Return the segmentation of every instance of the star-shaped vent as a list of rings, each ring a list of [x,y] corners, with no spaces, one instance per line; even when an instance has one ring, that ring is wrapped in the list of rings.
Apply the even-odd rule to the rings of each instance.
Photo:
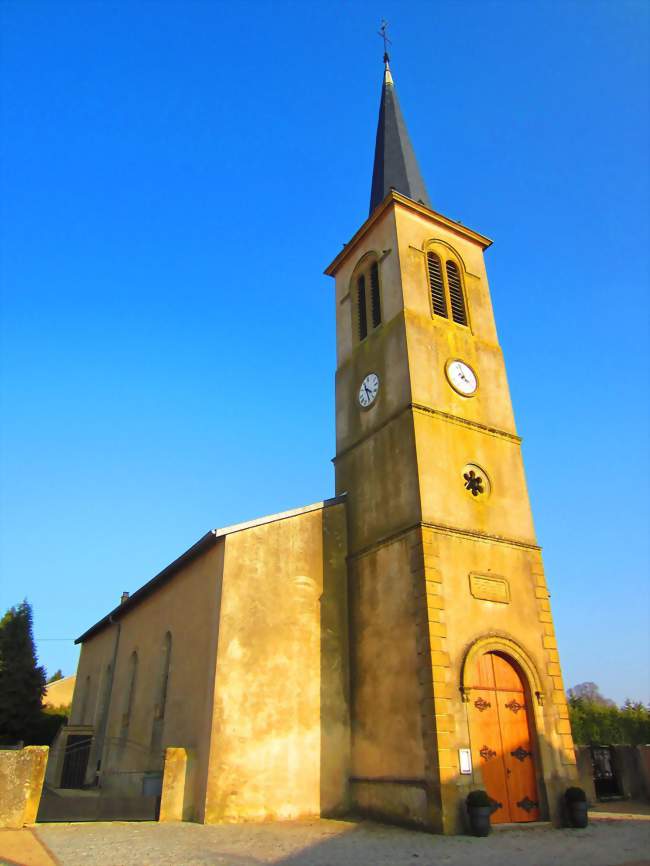
[[[465,489],[471,492],[471,494],[475,497],[485,492],[484,482],[482,477],[473,470],[469,470],[468,472],[464,473],[463,477],[465,480]]]

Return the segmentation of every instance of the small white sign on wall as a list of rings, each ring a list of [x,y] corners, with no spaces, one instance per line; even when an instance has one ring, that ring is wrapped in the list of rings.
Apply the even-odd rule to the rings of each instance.
[[[468,748],[461,748],[459,751],[459,757],[460,773],[464,775],[468,775],[472,773],[472,767],[471,750]]]

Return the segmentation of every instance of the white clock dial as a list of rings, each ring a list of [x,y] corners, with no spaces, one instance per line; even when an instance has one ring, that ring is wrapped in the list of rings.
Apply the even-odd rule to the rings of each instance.
[[[446,367],[446,373],[450,384],[458,393],[464,396],[469,396],[475,393],[478,384],[476,375],[472,369],[462,361],[458,360],[451,360]]]
[[[359,389],[358,400],[362,408],[368,408],[376,399],[379,389],[379,378],[376,373],[369,373],[363,380]]]

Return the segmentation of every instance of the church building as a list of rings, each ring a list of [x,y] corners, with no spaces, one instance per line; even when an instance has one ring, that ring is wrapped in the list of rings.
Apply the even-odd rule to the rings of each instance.
[[[81,650],[67,742],[88,744],[59,763],[55,785],[91,785],[125,796],[137,796],[159,783],[173,746],[188,756],[181,796],[183,818],[205,823],[362,814],[445,833],[463,832],[467,792],[484,787],[496,803],[492,823],[560,821],[560,797],[576,777],[573,744],[540,547],[535,536],[521,454],[484,263],[489,238],[435,211],[410,142],[386,55],[368,217],[325,270],[334,280],[337,340],[335,498],[210,532],[78,638]]]

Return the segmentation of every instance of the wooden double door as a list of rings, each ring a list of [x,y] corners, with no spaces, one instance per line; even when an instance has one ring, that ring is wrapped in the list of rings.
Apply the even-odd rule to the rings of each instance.
[[[469,702],[470,736],[474,769],[481,769],[484,787],[490,797],[498,804],[491,818],[492,823],[527,822],[538,820],[540,815],[529,712],[523,680],[517,668],[505,656],[492,652],[487,652],[478,658],[473,674]]]

